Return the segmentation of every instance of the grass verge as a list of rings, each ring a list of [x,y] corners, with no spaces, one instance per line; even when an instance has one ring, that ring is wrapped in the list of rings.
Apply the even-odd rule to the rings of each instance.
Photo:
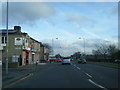
[[[119,64],[117,63],[103,62],[91,62],[93,63],[106,66],[116,67],[120,67],[120,62]]]

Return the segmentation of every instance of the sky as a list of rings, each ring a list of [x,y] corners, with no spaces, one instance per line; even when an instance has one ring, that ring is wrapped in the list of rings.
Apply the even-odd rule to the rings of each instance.
[[[54,54],[58,54],[59,53],[64,56],[68,56],[78,51],[82,53],[84,52],[84,43],[85,45],[85,51],[87,54],[91,54],[93,49],[95,49],[95,44],[101,44],[99,43],[110,44],[116,44],[117,46],[118,40],[118,3],[116,2],[9,2],[9,29],[14,28],[15,25],[20,25],[22,29],[22,32],[26,32],[30,36],[39,41],[43,43],[48,43],[46,44],[52,45],[52,39],[53,41]],[[2,2],[2,28],[6,28],[6,2]]]

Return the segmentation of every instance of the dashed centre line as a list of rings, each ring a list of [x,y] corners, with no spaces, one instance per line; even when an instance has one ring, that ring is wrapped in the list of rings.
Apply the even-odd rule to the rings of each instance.
[[[93,77],[87,73],[84,73],[91,78]]]
[[[92,76],[85,72],[84,71],[85,74],[91,78],[92,78]],[[80,70],[82,68],[80,68],[75,65],[74,65],[76,68]]]
[[[108,89],[96,83],[90,79],[88,79],[88,81],[96,86],[97,86],[105,90],[109,90]]]
[[[78,66],[77,68],[80,70],[80,68]]]
[[[108,89],[96,83],[90,79],[88,79],[88,81],[96,86],[105,90],[109,90]],[[88,77],[92,78],[93,77],[89,74],[83,71]],[[80,70],[81,69],[74,64],[73,66]]]

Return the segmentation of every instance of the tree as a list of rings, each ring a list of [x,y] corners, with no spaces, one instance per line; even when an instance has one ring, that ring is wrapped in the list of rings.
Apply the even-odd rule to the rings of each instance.
[[[80,58],[81,54],[80,52],[75,52],[72,56],[71,54],[71,58],[75,58],[76,59]]]
[[[111,59],[114,59],[115,57],[115,53],[119,51],[118,50],[115,45],[109,45],[108,48],[108,53],[111,57]]]
[[[49,44],[45,43],[43,43],[44,46],[49,49],[49,53],[53,52],[52,51],[52,48]]]
[[[115,60],[116,59],[120,59],[120,50],[118,50],[118,51],[114,53]]]
[[[108,50],[108,54],[110,55],[111,59],[111,60],[109,61],[114,62],[115,59],[119,59],[120,58],[119,54],[120,56],[119,52],[120,54],[120,52],[116,46],[114,45],[109,45]]]
[[[57,58],[61,58],[63,57],[59,54],[56,54],[55,57]]]
[[[95,44],[96,50],[92,50],[92,52],[96,59],[101,59],[96,56],[100,55],[104,57],[104,61],[107,61],[105,60],[109,61],[108,60],[113,61],[118,55],[119,54],[118,49],[118,47],[117,49],[115,45],[107,45],[103,43],[99,44]],[[108,58],[106,57],[111,57],[111,60]]]
[[[95,57],[95,59],[99,61],[98,56],[102,54],[101,53],[100,50],[92,50],[92,52]]]
[[[99,44],[95,44],[96,49],[97,48],[96,52],[92,52],[95,53],[100,53],[98,54],[103,56],[105,61],[106,61],[106,55],[108,51],[108,45],[104,44],[105,43],[101,43]]]

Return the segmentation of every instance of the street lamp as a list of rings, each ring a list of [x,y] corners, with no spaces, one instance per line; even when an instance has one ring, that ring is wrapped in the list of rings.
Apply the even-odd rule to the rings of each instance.
[[[53,37],[52,40],[52,55],[54,55],[53,44]]]
[[[56,50],[56,55],[58,51],[59,50]],[[58,38],[55,39],[58,40]],[[59,53],[58,52],[58,54],[59,54]]]
[[[6,8],[7,10],[6,14],[7,12],[6,17],[6,32],[7,30],[6,34],[7,38],[6,47],[6,74],[8,74],[8,0],[7,1],[7,8]]]
[[[52,54],[54,57],[54,39],[52,37]],[[57,37],[56,39],[58,39]]]
[[[85,54],[85,38],[81,38],[81,37],[78,39],[83,39],[84,43],[84,56]]]

